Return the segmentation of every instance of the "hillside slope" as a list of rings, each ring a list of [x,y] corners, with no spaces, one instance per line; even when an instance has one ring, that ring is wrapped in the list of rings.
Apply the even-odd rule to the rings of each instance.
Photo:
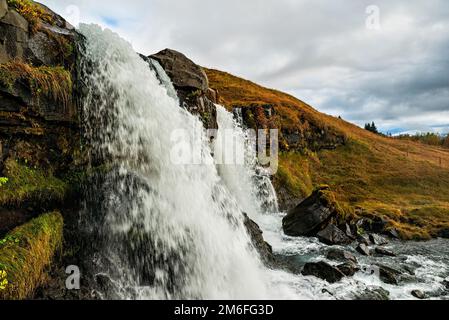
[[[305,103],[287,94],[274,90],[265,88],[251,82],[217,70],[205,69],[209,79],[210,87],[219,92],[219,102],[229,109],[240,107],[251,111],[244,121],[253,128],[277,128],[281,129],[279,168],[274,180],[282,206],[286,209],[311,193],[314,188],[321,184],[328,184],[335,191],[337,199],[350,217],[380,217],[387,221],[389,226],[397,229],[403,238],[422,239],[439,236],[447,236],[449,229],[449,150],[373,134],[341,119],[320,113]],[[261,111],[271,109],[269,116]]]

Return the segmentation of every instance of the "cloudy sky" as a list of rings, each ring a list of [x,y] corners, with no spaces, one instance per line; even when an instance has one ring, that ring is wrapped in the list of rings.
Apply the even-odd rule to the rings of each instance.
[[[41,0],[75,25],[81,22],[98,23],[117,32],[131,42],[136,50],[147,55],[168,47],[181,51],[199,64],[227,71],[267,86],[288,92],[309,103],[319,110],[345,119],[360,125],[372,120],[385,132],[428,131],[449,132],[449,2],[445,0],[390,1],[386,0],[348,0],[344,1],[318,0],[116,0],[101,1],[80,0]]]

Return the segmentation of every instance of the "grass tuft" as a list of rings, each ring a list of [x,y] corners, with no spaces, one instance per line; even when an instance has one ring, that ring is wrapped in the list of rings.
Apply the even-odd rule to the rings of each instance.
[[[21,81],[30,87],[34,98],[38,98],[43,95],[49,99],[66,107],[70,105],[72,101],[72,94],[73,86],[71,74],[61,66],[53,67],[44,66],[38,67],[34,67],[26,63],[16,60],[0,65],[0,84],[11,90],[17,82]]]
[[[39,5],[30,0],[7,0],[8,5],[13,8],[28,21],[31,33],[36,33],[40,29],[40,25],[41,21],[43,21],[49,24],[53,25],[54,23],[52,16],[43,8]]]
[[[46,279],[46,269],[50,266],[52,259],[55,254],[62,246],[62,241],[63,219],[59,212],[44,214],[13,230],[0,242],[0,299],[9,300],[16,300],[30,298],[36,288],[44,283]]]

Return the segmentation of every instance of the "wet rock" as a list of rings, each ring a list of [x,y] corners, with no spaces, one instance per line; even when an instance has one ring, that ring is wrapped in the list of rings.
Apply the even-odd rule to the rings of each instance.
[[[358,235],[357,236],[357,240],[358,242],[367,246],[369,246],[371,243],[368,236],[364,234],[360,234]]]
[[[348,244],[352,242],[352,240],[345,235],[346,234],[334,225],[333,224],[329,224],[326,228],[317,233],[317,236],[320,241],[328,245],[341,245]]]
[[[376,245],[383,245],[388,244],[388,241],[386,239],[379,235],[375,234],[370,234],[369,237],[370,242]]]
[[[394,239],[400,239],[399,233],[398,233],[396,229],[392,228],[392,229],[387,230],[384,234]]]
[[[156,54],[152,55],[151,57],[159,62],[166,72],[172,81],[175,88],[178,88],[190,90],[200,90],[205,94],[209,86],[207,77],[203,69],[197,65],[183,54],[174,50],[169,49],[165,49]]]
[[[386,249],[380,247],[376,247],[375,249],[375,253],[382,256],[386,256],[395,257],[396,255],[396,254]]]
[[[361,254],[366,256],[370,256],[371,254],[369,249],[368,246],[363,243],[360,243],[356,248],[357,251]]]
[[[194,115],[199,115],[206,129],[218,129],[217,118],[217,111],[214,103],[218,100],[217,92],[209,88],[207,76],[202,68],[197,65],[183,54],[174,50],[169,49],[165,49],[156,54],[147,57],[157,61],[165,71],[172,82],[177,92],[180,103],[180,105]]]
[[[336,249],[333,249],[329,250],[326,256],[327,259],[345,262],[352,262],[356,264],[358,262],[356,257],[350,252],[345,250]]]
[[[268,266],[274,266],[275,262],[275,259],[273,255],[272,247],[265,241],[263,237],[263,233],[259,226],[244,213],[244,224],[249,235],[251,239],[253,245],[259,254],[263,262]]]
[[[425,299],[426,297],[426,296],[422,291],[418,290],[413,290],[411,293],[413,296],[419,299]]]
[[[394,285],[398,285],[399,281],[399,277],[401,276],[401,272],[399,271],[384,265],[377,265],[378,269],[378,275],[381,281],[385,283]]]
[[[381,301],[384,301],[389,300],[389,297],[390,293],[386,290],[380,287],[379,288],[373,289],[366,289],[360,294],[355,295],[354,299],[357,300]]]
[[[443,283],[442,283],[446,290],[449,290],[449,280],[444,280]]]
[[[337,266],[337,269],[341,271],[345,276],[352,277],[355,273],[359,271],[360,269],[356,263],[350,261],[345,263],[344,263]]]
[[[325,280],[330,283],[334,283],[340,281],[345,275],[337,268],[332,266],[324,261],[319,261],[321,262],[307,263],[304,267],[302,273],[305,276],[314,276],[319,278]]]
[[[380,217],[376,216],[372,218],[363,218],[357,221],[356,224],[357,227],[362,229],[365,231],[367,231],[375,233],[381,233],[385,231],[385,227],[387,226],[387,221]]]
[[[356,238],[355,233],[354,233],[352,228],[351,227],[348,223],[345,223],[344,227],[343,231],[344,230],[346,236],[352,240],[356,240]]]
[[[438,232],[438,237],[445,238],[445,239],[449,239],[449,228],[445,228],[447,229],[443,229]]]
[[[311,196],[307,198],[294,208],[290,210],[283,220],[283,227],[284,233],[290,236],[313,236],[327,224],[332,216],[336,214],[335,204],[334,200],[330,194],[330,191],[328,187],[323,187],[314,191]]]

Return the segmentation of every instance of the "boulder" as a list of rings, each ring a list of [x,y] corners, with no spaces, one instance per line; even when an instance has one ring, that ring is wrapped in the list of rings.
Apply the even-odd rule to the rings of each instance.
[[[315,236],[322,228],[328,224],[331,217],[337,215],[336,206],[336,201],[329,188],[330,187],[322,187],[317,189],[306,199],[287,213],[282,222],[284,233],[290,236]]]
[[[383,265],[377,265],[379,274],[378,275],[381,281],[385,283],[394,285],[398,285],[400,276],[401,276],[401,272],[390,267]]]
[[[368,236],[364,234],[360,234],[358,235],[357,236],[357,240],[358,242],[367,246],[369,246],[371,243]]]
[[[217,92],[209,88],[207,75],[201,67],[197,65],[183,54],[171,49],[165,49],[156,54],[146,57],[156,60],[164,70],[172,82],[180,101],[180,105],[191,113],[200,117],[206,129],[218,129],[216,108],[214,103],[218,102],[218,97]]]
[[[351,252],[344,250],[336,249],[332,249],[330,250],[329,250],[326,256],[327,259],[332,260],[344,262],[352,262],[356,264],[358,263],[357,259]]]
[[[337,268],[332,266],[324,261],[308,263],[303,267],[302,275],[307,276],[314,276],[321,279],[325,280],[330,283],[334,283],[340,281],[345,275]]]
[[[370,242],[376,245],[384,245],[388,244],[388,241],[386,239],[379,235],[375,234],[370,234],[369,237]]]
[[[391,228],[384,232],[384,234],[390,237],[391,238],[396,239],[400,239],[400,235],[399,234],[395,228]]]
[[[358,294],[355,295],[354,299],[357,300],[378,301],[384,301],[389,300],[389,297],[390,293],[386,290],[380,287],[379,288],[371,289],[365,289],[362,293]]]
[[[320,241],[328,245],[341,245],[348,244],[352,242],[352,240],[346,236],[346,234],[334,225],[333,224],[329,224],[326,228],[317,233],[317,236]]]
[[[268,266],[274,266],[275,262],[275,259],[273,254],[272,247],[265,241],[263,237],[263,233],[259,226],[254,221],[250,219],[246,213],[243,213],[244,217],[244,224],[247,231],[251,239],[253,245],[259,254],[263,262]]]
[[[422,291],[418,290],[414,290],[412,291],[411,292],[412,296],[413,296],[418,299],[422,299],[421,300],[426,298],[426,296]]]
[[[209,86],[207,77],[203,69],[185,56],[185,55],[177,51],[170,49],[165,49],[156,54],[152,55],[151,57],[159,62],[171,79],[176,89],[177,88],[192,90],[199,90],[205,94]]]
[[[371,254],[369,249],[368,246],[363,243],[360,243],[356,248],[357,251],[361,254],[366,256],[370,256]]]
[[[386,249],[380,247],[376,247],[375,249],[375,253],[382,256],[386,256],[395,257],[396,255],[396,254]]]
[[[341,271],[345,276],[352,277],[355,273],[359,271],[360,269],[357,264],[351,261],[344,263],[337,266],[337,269]]]

